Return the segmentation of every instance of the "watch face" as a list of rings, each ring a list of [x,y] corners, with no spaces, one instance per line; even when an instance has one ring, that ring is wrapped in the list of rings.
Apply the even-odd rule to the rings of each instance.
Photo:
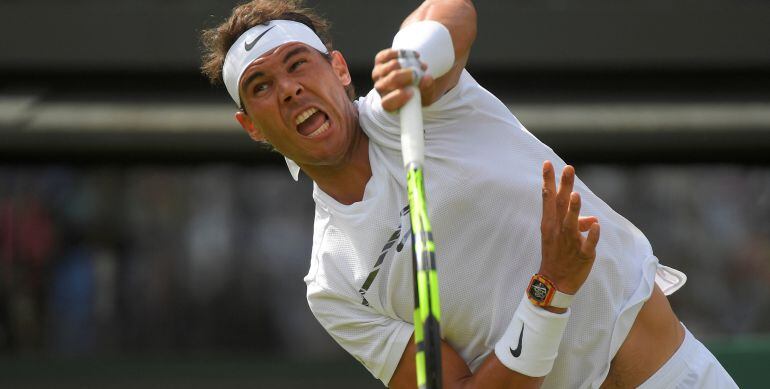
[[[530,296],[539,302],[543,302],[546,298],[548,294],[548,286],[543,283],[539,280],[535,279],[532,283],[530,290]]]

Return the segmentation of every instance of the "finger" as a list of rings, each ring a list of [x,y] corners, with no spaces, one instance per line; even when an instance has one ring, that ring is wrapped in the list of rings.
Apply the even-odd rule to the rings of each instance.
[[[570,201],[570,193],[572,193],[574,178],[574,168],[568,164],[562,171],[559,187],[556,196],[556,210],[558,218],[564,218],[566,212]]]
[[[381,101],[383,108],[387,111],[392,112],[396,111],[405,105],[413,95],[411,91],[407,89],[401,88],[403,89],[397,89],[392,91],[383,97]]]
[[[550,227],[555,219],[555,204],[554,200],[555,196],[555,181],[553,165],[550,161],[544,161],[542,171],[543,177],[542,194],[543,210],[541,224],[541,234],[545,235],[545,234],[550,232]]]
[[[591,225],[591,226],[586,239],[582,242],[581,249],[581,254],[584,258],[593,260],[596,255],[596,247],[598,243],[600,235],[600,223],[595,223]]]
[[[576,234],[578,231],[578,221],[581,203],[580,195],[576,192],[572,192],[569,199],[569,204],[567,212],[562,225],[565,232],[570,232],[574,231]]]
[[[420,81],[419,87],[421,94],[422,101],[422,105],[425,106],[429,105],[432,101],[431,100],[433,97],[434,79],[429,75],[425,74]]]
[[[375,88],[381,96],[390,93],[390,92],[398,89],[402,89],[413,84],[414,74],[411,69],[398,69],[390,73],[376,82],[375,84]]]
[[[594,216],[590,216],[584,217],[580,216],[578,220],[578,227],[580,232],[584,232],[589,231],[590,228],[592,224],[597,223],[598,223],[598,218]]]
[[[382,50],[376,54],[375,59],[375,64],[388,62],[392,59],[397,59],[398,57],[398,51],[388,48]]]
[[[376,82],[381,78],[396,70],[401,68],[399,63],[397,59],[392,59],[388,61],[383,63],[377,64],[374,68],[372,72],[372,80]]]

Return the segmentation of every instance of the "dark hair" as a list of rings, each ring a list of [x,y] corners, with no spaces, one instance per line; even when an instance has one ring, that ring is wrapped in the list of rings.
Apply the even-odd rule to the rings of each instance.
[[[330,23],[310,9],[305,7],[301,0],[254,0],[235,7],[230,17],[219,26],[206,30],[202,33],[203,53],[201,70],[209,79],[213,83],[222,83],[222,69],[226,55],[233,43],[247,30],[257,25],[266,23],[272,20],[291,20],[305,24],[316,33],[327,48],[331,52],[333,48],[329,31]],[[355,98],[355,91],[352,83],[346,87],[346,91],[351,100]],[[326,59],[331,61],[331,56],[325,55]]]

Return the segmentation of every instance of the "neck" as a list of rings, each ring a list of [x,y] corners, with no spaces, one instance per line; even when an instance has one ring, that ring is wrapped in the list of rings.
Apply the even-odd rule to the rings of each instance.
[[[362,200],[365,188],[372,174],[368,151],[368,138],[361,128],[358,120],[358,116],[354,114],[354,119],[351,124],[355,129],[349,150],[340,162],[332,166],[315,166],[301,167],[304,171],[318,186],[322,190],[341,204],[349,205]]]

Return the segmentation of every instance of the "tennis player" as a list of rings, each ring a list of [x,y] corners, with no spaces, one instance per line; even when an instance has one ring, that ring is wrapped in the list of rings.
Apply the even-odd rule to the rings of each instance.
[[[488,388],[553,387],[729,388],[737,386],[715,358],[677,319],[665,296],[683,285],[684,274],[660,265],[644,235],[589,190],[550,148],[531,135],[497,98],[482,88],[464,68],[476,33],[476,13],[470,0],[424,1],[404,22],[394,41],[394,48],[418,50],[426,75],[420,80],[425,132],[425,183],[436,248],[441,304],[443,386]],[[403,388],[416,386],[413,337],[413,295],[408,202],[400,150],[398,109],[411,97],[406,89],[420,72],[399,66],[396,50],[385,49],[377,54],[372,74],[376,89],[354,101],[350,73],[342,53],[333,49],[327,22],[295,1],[256,0],[234,8],[232,16],[220,26],[204,33],[205,53],[203,71],[213,80],[222,82],[239,108],[234,117],[254,140],[268,144],[285,156],[295,180],[300,169],[313,180],[316,207],[313,246],[306,282],[309,307],[331,336],[387,386]]]

